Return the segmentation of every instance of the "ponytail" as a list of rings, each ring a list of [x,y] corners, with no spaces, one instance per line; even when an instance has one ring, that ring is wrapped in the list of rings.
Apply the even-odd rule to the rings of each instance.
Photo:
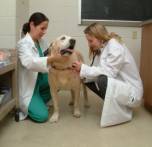
[[[119,43],[123,43],[122,38],[117,34],[113,32],[110,33],[110,38],[112,38],[116,39]]]
[[[25,36],[26,34],[26,33],[30,31],[30,26],[28,22],[24,24],[22,28],[22,32]]]

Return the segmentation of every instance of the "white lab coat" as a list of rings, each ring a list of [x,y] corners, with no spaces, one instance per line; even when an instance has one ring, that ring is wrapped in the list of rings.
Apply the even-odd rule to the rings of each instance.
[[[20,120],[25,119],[27,115],[28,109],[34,90],[37,78],[38,72],[48,72],[47,61],[47,57],[39,57],[39,53],[29,33],[27,33],[24,38],[21,39],[17,44],[18,56],[19,58],[18,69],[19,95],[19,100],[20,108],[22,112],[20,114]],[[41,49],[45,50],[48,47],[46,43],[42,40],[39,41],[39,42]]]
[[[114,39],[110,39],[104,48],[100,48],[102,53],[100,55],[95,57],[94,61],[93,66],[89,66],[84,64],[82,64],[80,74],[81,77],[87,79],[86,82],[92,81],[96,81],[97,77],[102,74],[107,75],[108,77],[108,81],[106,93],[102,113],[100,124],[103,127],[114,125],[128,121],[132,120],[132,107],[136,107],[137,106],[141,103],[143,92],[143,88],[142,83],[137,67],[133,58],[128,49],[125,45],[120,44],[119,42]]]

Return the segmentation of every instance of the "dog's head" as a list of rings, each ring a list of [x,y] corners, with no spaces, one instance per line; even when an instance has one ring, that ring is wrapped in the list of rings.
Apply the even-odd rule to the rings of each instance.
[[[62,35],[60,36],[52,42],[49,49],[51,53],[56,52],[58,52],[62,55],[67,55],[67,56],[72,54],[75,46],[76,40],[73,38],[69,36],[65,35]]]

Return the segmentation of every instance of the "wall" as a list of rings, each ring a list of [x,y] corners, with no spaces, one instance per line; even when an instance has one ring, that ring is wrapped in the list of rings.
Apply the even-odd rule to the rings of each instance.
[[[20,29],[22,25],[27,19],[29,16],[29,0],[7,0],[3,1],[1,0],[0,3],[0,38],[0,48],[15,48],[16,44],[17,40],[18,41],[20,34]]]
[[[22,25],[26,22],[28,21],[29,17],[29,0],[16,0],[16,43],[20,38]]]
[[[14,47],[16,38],[16,31],[15,27],[16,23],[16,0],[1,0],[0,3],[0,48],[10,48]]]

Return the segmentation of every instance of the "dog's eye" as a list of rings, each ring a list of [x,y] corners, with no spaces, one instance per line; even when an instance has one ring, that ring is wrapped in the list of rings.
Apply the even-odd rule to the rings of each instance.
[[[65,40],[65,36],[64,35],[61,39],[61,40]]]

